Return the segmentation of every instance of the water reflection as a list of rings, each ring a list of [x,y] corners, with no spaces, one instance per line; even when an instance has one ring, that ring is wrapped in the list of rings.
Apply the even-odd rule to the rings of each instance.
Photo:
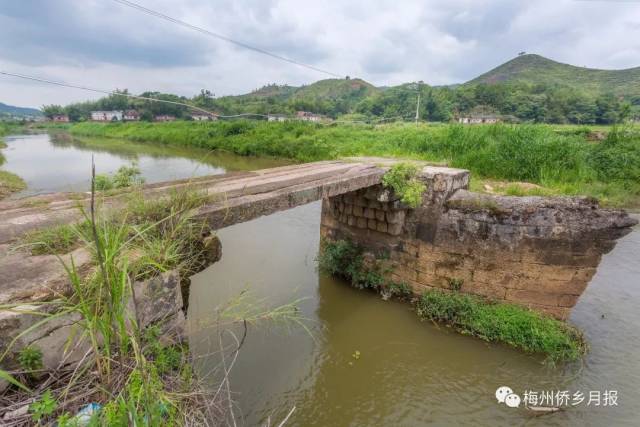
[[[119,167],[135,160],[148,183],[207,175],[221,174],[227,171],[252,170],[279,166],[290,162],[278,159],[241,157],[228,153],[190,148],[178,148],[155,144],[138,144],[116,139],[100,139],[74,138],[66,134],[36,134],[5,137],[7,148],[2,151],[7,160],[2,168],[23,177],[27,184],[27,189],[14,197],[60,191],[81,191],[88,190],[92,155],[95,159],[97,173],[114,173]]]

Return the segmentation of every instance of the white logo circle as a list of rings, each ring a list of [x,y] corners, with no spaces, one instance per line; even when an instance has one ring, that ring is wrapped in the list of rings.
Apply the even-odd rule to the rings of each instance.
[[[505,401],[506,406],[513,408],[517,408],[520,404],[521,403],[521,399],[519,395],[513,393],[506,396]]]
[[[499,403],[504,403],[507,396],[513,394],[513,390],[509,387],[505,386],[501,386],[496,390],[495,395],[495,396]]]

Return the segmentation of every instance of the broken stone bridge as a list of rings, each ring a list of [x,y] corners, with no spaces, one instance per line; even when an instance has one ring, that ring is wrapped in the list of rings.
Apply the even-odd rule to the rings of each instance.
[[[326,240],[350,239],[372,254],[386,253],[392,265],[390,280],[410,285],[416,294],[435,288],[449,289],[453,281],[458,291],[525,306],[565,320],[595,272],[602,256],[613,248],[617,239],[629,232],[636,222],[623,211],[603,209],[594,200],[583,197],[512,197],[468,192],[469,171],[437,166],[421,165],[419,177],[427,185],[421,205],[414,209],[403,204],[395,194],[382,186],[382,177],[394,160],[362,158],[342,161],[328,161],[146,185],[142,191],[145,198],[162,197],[170,191],[196,189],[208,195],[209,202],[197,209],[196,216],[207,220],[213,230],[322,199],[320,234]],[[6,346],[11,338],[37,321],[29,312],[32,304],[52,299],[69,291],[68,279],[58,257],[53,255],[32,255],[24,249],[15,250],[16,242],[29,231],[77,221],[81,218],[79,206],[88,207],[89,195],[85,193],[59,193],[0,202],[0,304],[23,304],[24,312],[0,312],[0,347]],[[140,299],[149,302],[148,321],[165,314],[154,309],[154,299],[160,299],[176,318],[183,318],[180,279],[170,272],[140,289]],[[78,320],[68,319],[26,335],[16,348],[44,340],[56,342],[52,335],[69,336],[66,328]],[[59,254],[64,262],[72,259],[80,271],[90,268],[91,259],[86,250],[79,248],[68,254]],[[116,209],[124,203],[120,195],[104,198],[105,207]],[[46,364],[55,364],[59,357]]]

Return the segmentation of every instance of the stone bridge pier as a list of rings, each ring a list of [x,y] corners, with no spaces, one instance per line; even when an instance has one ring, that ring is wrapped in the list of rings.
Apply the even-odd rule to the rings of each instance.
[[[623,211],[600,209],[596,201],[583,197],[517,197],[486,195],[468,191],[469,171],[427,166],[422,169],[420,177],[427,186],[421,206],[412,210],[380,184],[322,200],[321,237],[329,242],[347,238],[377,257],[383,255],[390,258],[389,279],[397,283],[407,283],[417,295],[428,289],[457,289],[462,292],[525,306],[565,320],[595,272],[602,255],[612,249],[617,239],[629,232],[636,222]]]

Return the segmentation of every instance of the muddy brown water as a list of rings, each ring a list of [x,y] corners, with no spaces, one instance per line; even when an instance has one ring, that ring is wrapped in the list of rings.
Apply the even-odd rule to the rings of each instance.
[[[218,366],[219,330],[210,326],[217,308],[246,291],[260,304],[271,307],[302,299],[298,304],[308,330],[295,325],[264,323],[249,326],[247,337],[230,376],[238,425],[276,425],[295,407],[287,426],[421,426],[425,425],[514,426],[640,426],[640,229],[623,238],[609,255],[605,255],[597,273],[573,311],[570,321],[583,330],[592,348],[583,362],[554,367],[544,364],[542,357],[523,354],[506,346],[486,343],[427,322],[420,322],[407,304],[384,300],[369,292],[355,290],[342,281],[317,273],[315,264],[319,243],[320,203],[315,203],[220,230],[223,247],[222,259],[193,278],[188,318],[193,331],[190,342],[201,373],[206,374]],[[94,153],[100,171],[112,171],[136,157],[148,181],[170,179],[208,173],[275,166],[269,159],[250,159],[227,155],[203,162],[200,150],[178,150],[125,143],[106,144],[102,141],[54,142],[45,135],[8,138],[4,168],[22,175],[30,185],[26,193],[66,190],[87,186],[86,163]],[[509,386],[520,396],[526,391],[584,393],[584,402],[554,414],[537,417],[522,406],[513,409],[497,403],[494,394],[498,386]],[[617,391],[617,406],[588,405],[589,392]]]
[[[318,251],[320,204],[316,203],[224,229],[219,232],[223,247],[222,260],[193,278],[189,317],[196,329],[201,328],[218,306],[246,289],[273,305],[284,304],[295,299],[307,297],[299,306],[311,329],[311,335],[300,329],[268,324],[251,327],[231,375],[231,383],[245,425],[256,425],[283,418],[291,408],[296,407],[288,425],[304,426],[539,425],[640,425],[640,285],[640,231],[636,230],[621,240],[614,251],[604,257],[597,274],[573,311],[571,321],[584,331],[591,345],[590,353],[583,362],[553,367],[543,364],[543,358],[527,355],[502,345],[489,344],[419,320],[406,304],[383,300],[372,293],[352,289],[345,282],[317,273],[314,261]],[[526,391],[570,391],[572,404],[575,391],[585,393],[585,401],[562,412],[536,418],[525,408],[508,408],[493,397],[498,386],[509,386],[520,396]],[[202,328],[191,338],[194,353],[204,356],[199,369],[209,373],[220,360],[212,354],[220,347],[214,328]],[[617,391],[617,406],[603,406],[604,391]],[[595,406],[598,390],[602,406]],[[592,403],[588,405],[589,392],[594,392]],[[358,359],[352,356],[357,351],[361,353]]]

